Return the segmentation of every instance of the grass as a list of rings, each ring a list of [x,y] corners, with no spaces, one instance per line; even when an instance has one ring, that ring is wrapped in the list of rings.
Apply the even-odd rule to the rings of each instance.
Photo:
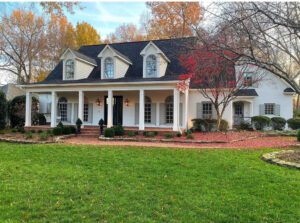
[[[150,149],[84,146],[50,145],[23,145],[0,143],[0,222],[273,222],[297,222],[300,218],[300,171],[271,165],[259,160],[262,153],[272,150],[198,150]]]

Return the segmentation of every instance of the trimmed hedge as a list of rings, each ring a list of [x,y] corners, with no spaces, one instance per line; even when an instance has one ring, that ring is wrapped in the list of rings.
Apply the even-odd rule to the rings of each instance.
[[[193,124],[193,130],[196,131],[200,132],[205,131],[209,132],[213,130],[213,129],[217,130],[216,128],[217,124],[217,120],[215,119],[194,119],[192,120]],[[228,122],[226,120],[222,119],[220,125],[220,131],[227,131],[229,126],[228,127]]]
[[[55,127],[55,129],[54,127],[52,131],[53,135],[57,136],[58,135],[62,135],[62,128],[60,127]]]
[[[294,130],[299,129],[300,129],[300,118],[291,118],[293,119],[289,119],[287,120],[288,126],[288,127]]]
[[[286,120],[284,118],[280,117],[274,117],[272,118],[271,119],[271,123],[274,130],[284,130],[286,124]]]
[[[271,119],[269,117],[265,116],[253,116],[251,119],[251,121],[254,126],[256,130],[263,130],[263,129],[271,124]]]
[[[124,128],[120,125],[115,126],[113,127],[115,134],[115,136],[123,136],[125,133]]]
[[[106,137],[111,138],[115,136],[115,132],[114,128],[106,128],[104,131],[104,137]]]

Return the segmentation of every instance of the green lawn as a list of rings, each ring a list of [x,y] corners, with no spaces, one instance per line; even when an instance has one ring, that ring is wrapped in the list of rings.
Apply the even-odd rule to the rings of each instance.
[[[261,154],[270,150],[198,150],[150,149],[107,147],[52,145],[21,145],[0,143],[0,222],[142,222],[276,222],[299,222],[300,216],[300,171],[280,167],[266,163],[260,160]]]

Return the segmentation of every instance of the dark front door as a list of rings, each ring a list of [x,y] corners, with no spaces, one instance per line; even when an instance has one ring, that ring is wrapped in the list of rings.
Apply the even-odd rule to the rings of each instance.
[[[113,125],[122,125],[123,121],[123,97],[121,96],[114,96],[113,99]],[[107,124],[107,107],[108,109],[107,102],[107,95],[105,98],[104,119],[105,124]]]

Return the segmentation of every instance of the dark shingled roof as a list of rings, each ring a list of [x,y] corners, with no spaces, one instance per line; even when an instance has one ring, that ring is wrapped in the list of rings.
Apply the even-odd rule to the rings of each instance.
[[[115,53],[129,62],[131,63],[133,62],[129,59],[131,58],[129,58],[125,55],[120,52],[113,47],[111,45],[111,48]]]
[[[258,95],[255,89],[242,89],[238,90],[238,92],[236,92],[235,96],[258,96]]]
[[[75,50],[70,49],[72,53],[74,53],[76,56],[77,57],[81,59],[91,63],[97,65],[96,60],[79,52]]]
[[[285,91],[283,92],[288,93],[294,93],[295,91],[295,90],[289,87],[283,90]]]
[[[163,51],[166,56],[170,59],[170,63],[168,63],[165,76],[160,78],[149,78],[143,79],[143,58],[140,54],[150,41],[127,42],[123,43],[113,43],[108,45],[118,52],[120,56],[127,58],[132,62],[127,71],[124,78],[122,78],[111,80],[101,80],[100,72],[101,68],[100,58],[97,57],[107,44],[94,45],[82,46],[78,51],[76,55],[82,56],[82,55],[95,61],[97,65],[92,71],[86,79],[69,81],[62,81],[62,61],[58,63],[58,64],[54,69],[43,82],[36,83],[38,84],[46,84],[55,83],[59,84],[68,83],[86,83],[125,82],[148,81],[159,81],[176,80],[181,73],[182,75],[185,71],[184,67],[181,66],[179,60],[179,56],[187,52],[187,46],[195,42],[195,38],[192,37],[188,38],[173,39],[159,40],[153,40],[152,42]]]

